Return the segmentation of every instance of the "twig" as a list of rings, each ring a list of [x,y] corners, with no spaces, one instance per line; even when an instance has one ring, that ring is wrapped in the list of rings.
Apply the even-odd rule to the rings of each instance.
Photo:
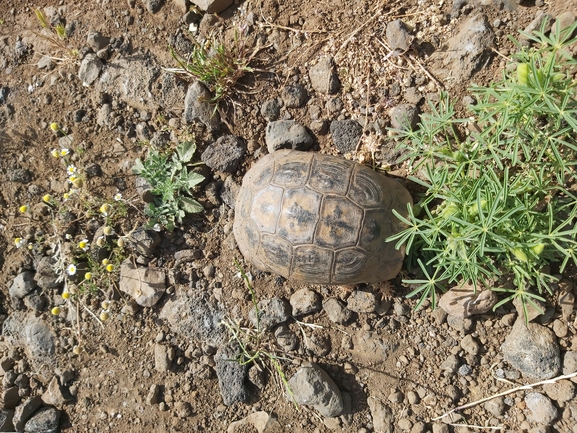
[[[413,56],[409,54],[408,56],[411,60],[412,61],[418,65],[422,71],[423,72],[435,83],[440,90],[443,90],[444,88],[443,84],[436,79],[433,75],[429,73],[427,69]]]
[[[522,390],[528,390],[541,385],[555,383],[560,380],[569,379],[577,376],[577,372],[569,374],[560,376],[550,379],[534,383],[533,384],[525,385],[510,389],[506,391],[463,405],[455,408],[438,417],[432,419],[432,421],[436,421],[457,411],[472,407],[495,398],[500,397]]]

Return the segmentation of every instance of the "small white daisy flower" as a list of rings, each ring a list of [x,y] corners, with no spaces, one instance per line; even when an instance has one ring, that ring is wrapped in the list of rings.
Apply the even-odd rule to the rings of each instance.
[[[78,247],[83,250],[86,251],[89,249],[89,244],[90,246],[88,239],[84,239],[78,243]]]
[[[154,231],[159,232],[161,231],[161,225],[158,223],[156,223],[152,228]]]
[[[122,194],[120,193],[118,193],[114,195],[114,199],[115,201],[119,201],[122,200]]]
[[[64,156],[68,155],[70,151],[68,150],[70,149],[64,148],[60,150],[60,156]]]
[[[73,165],[69,165],[67,168],[67,173],[71,176],[75,174],[77,170],[77,168]]]
[[[75,265],[74,264],[70,264],[67,268],[67,274],[70,275],[75,275],[77,269]]]

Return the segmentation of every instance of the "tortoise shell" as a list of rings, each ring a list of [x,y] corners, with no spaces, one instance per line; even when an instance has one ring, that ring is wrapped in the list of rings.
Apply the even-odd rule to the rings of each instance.
[[[407,215],[407,203],[413,203],[409,192],[397,181],[383,176],[362,165],[337,157],[290,150],[279,150],[260,159],[245,175],[235,206],[234,235],[241,253],[259,269],[305,282],[317,284],[346,284],[383,281],[395,277],[400,270],[404,256],[404,249],[396,250],[393,242],[385,242],[386,238],[402,229],[403,225],[392,213],[393,208],[403,215]]]

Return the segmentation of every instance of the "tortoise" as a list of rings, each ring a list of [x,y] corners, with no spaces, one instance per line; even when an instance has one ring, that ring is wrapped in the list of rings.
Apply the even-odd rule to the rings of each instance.
[[[260,159],[245,175],[235,205],[234,235],[241,253],[260,270],[275,273],[287,278],[315,284],[349,284],[378,282],[394,278],[400,270],[404,256],[404,248],[396,250],[394,242],[385,242],[386,238],[400,231],[404,226],[392,213],[393,208],[406,217],[408,203],[412,204],[412,199],[408,191],[397,181],[379,174],[360,164],[337,157],[292,150],[279,150]]]

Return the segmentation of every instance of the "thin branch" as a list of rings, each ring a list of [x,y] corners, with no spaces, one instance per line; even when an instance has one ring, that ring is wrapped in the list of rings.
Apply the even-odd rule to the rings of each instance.
[[[522,390],[529,390],[542,385],[555,383],[560,380],[569,379],[577,376],[577,372],[569,374],[560,376],[550,379],[538,382],[532,384],[526,385],[521,386],[507,390],[498,394],[493,395],[455,408],[438,417],[432,419],[432,421],[436,421],[457,411],[472,407],[498,397],[500,397]]]

